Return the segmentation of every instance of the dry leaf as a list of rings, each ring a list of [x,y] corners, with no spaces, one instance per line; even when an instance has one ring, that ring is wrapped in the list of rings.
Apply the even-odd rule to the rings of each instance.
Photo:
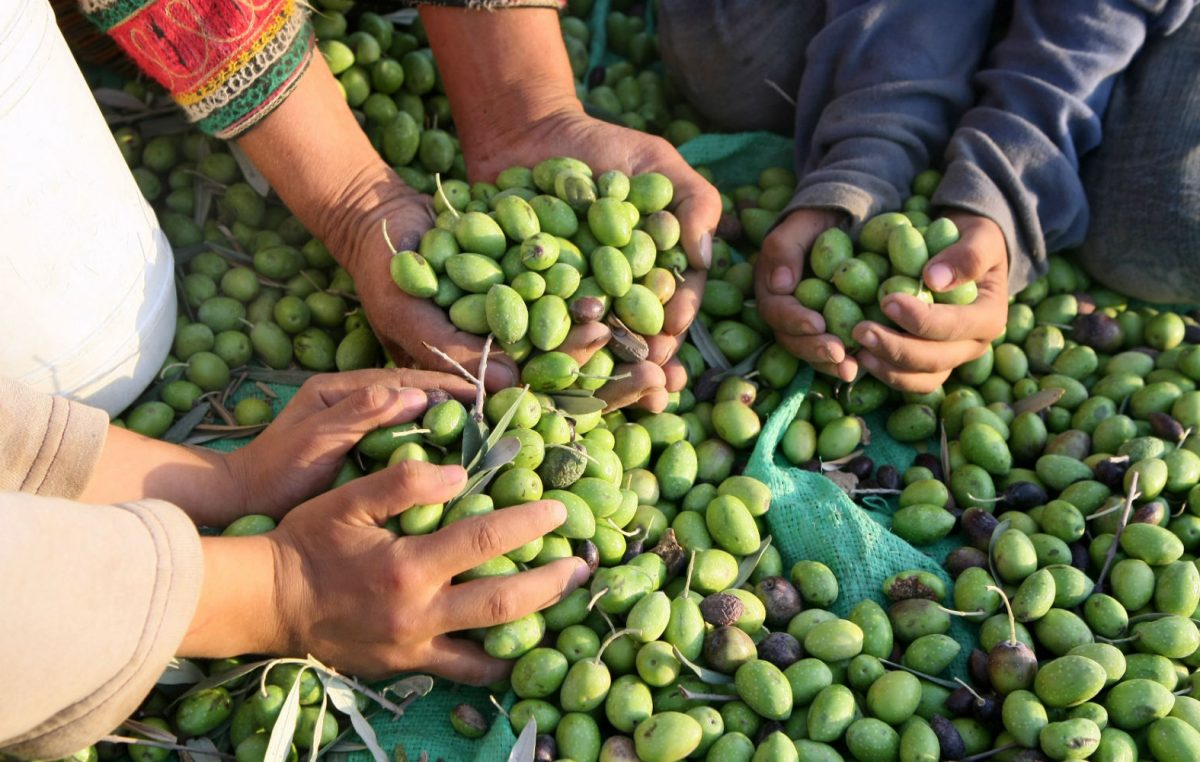
[[[1054,405],[1064,396],[1065,390],[1061,388],[1046,388],[1013,403],[1012,407],[1015,414],[1019,415],[1026,412],[1036,413]]]
[[[825,477],[835,484],[846,493],[849,497],[853,498],[859,481],[858,477],[851,472],[835,471],[825,473]]]

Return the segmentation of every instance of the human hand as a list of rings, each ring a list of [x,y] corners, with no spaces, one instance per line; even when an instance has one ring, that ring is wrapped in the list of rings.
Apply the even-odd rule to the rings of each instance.
[[[835,211],[802,208],[792,212],[764,241],[755,265],[755,284],[758,312],[775,331],[775,340],[794,355],[806,361],[817,370],[850,382],[858,371],[853,357],[849,357],[841,340],[825,331],[826,325],[822,315],[803,306],[794,295],[795,288],[803,278],[806,258],[816,238],[823,232],[839,223],[840,217]]]
[[[278,518],[294,507],[330,486],[347,454],[364,435],[375,429],[407,421],[424,412],[410,408],[411,389],[441,389],[464,402],[474,397],[474,387],[458,377],[442,373],[404,369],[373,369],[320,375],[310,378],[272,423],[248,445],[225,456],[226,467],[241,499],[239,515],[256,512]]]
[[[903,332],[886,328],[874,322],[864,321],[855,328],[854,336],[863,345],[857,360],[867,371],[894,388],[920,393],[932,391],[944,382],[953,369],[984,354],[990,342],[1003,332],[1007,317],[1008,283],[1008,260],[1006,244],[1000,228],[990,219],[962,212],[945,215],[957,224],[960,234],[959,241],[932,258],[924,267],[924,282],[934,292],[946,291],[973,279],[978,287],[978,298],[971,305],[928,304],[908,294],[891,294],[881,304],[884,312]]]
[[[507,508],[456,522],[430,535],[399,537],[381,526],[386,520],[415,505],[445,502],[458,494],[467,482],[463,468],[405,461],[346,484],[295,509],[269,535],[274,555],[275,640],[267,646],[270,653],[295,655],[309,653],[338,670],[375,679],[408,670],[426,671],[461,682],[483,686],[506,676],[512,663],[489,657],[477,642],[451,637],[447,633],[502,624],[553,604],[588,578],[588,567],[580,558],[561,559],[523,573],[452,584],[452,577],[556,529],[567,516],[561,503],[545,501]],[[411,416],[424,408],[424,396],[409,389],[397,401]]]
[[[631,377],[606,384],[597,394],[615,408],[635,403],[657,413],[667,405],[667,393],[681,390],[686,383],[686,374],[674,356],[698,310],[712,253],[712,234],[720,218],[721,206],[718,192],[685,162],[676,149],[664,139],[588,117],[576,104],[558,109],[545,109],[546,115],[513,131],[488,131],[463,140],[463,150],[472,179],[492,181],[500,171],[510,166],[533,166],[543,160],[557,156],[571,156],[588,164],[597,173],[616,169],[630,176],[653,171],[667,176],[675,187],[671,210],[680,221],[681,242],[691,265],[666,308],[662,334],[647,338],[651,351],[647,361],[619,366],[615,374],[629,373]],[[572,348],[584,346],[599,348],[608,338],[608,329],[601,324],[589,324],[586,336],[572,338]],[[586,360],[589,352],[576,359]]]

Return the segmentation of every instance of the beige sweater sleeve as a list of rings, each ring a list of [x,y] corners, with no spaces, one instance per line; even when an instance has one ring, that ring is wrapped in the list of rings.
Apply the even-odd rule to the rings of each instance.
[[[53,759],[71,754],[113,731],[144,699],[181,643],[197,604],[204,570],[199,537],[187,514],[164,501],[146,500],[115,506],[86,505],[68,499],[82,493],[103,447],[108,421],[104,411],[35,392],[15,382],[0,378],[0,672],[8,685],[20,688],[6,697],[0,710],[0,753],[30,759]]]
[[[105,442],[108,420],[104,411],[62,398],[38,393],[15,381],[0,377],[0,491],[16,491],[75,498],[81,494]]]
[[[0,711],[0,752],[28,759],[52,759],[69,755],[113,731],[144,700],[181,642],[197,606],[204,564],[198,534],[185,512],[166,502],[150,500],[115,506],[86,505],[66,499],[0,492],[0,618],[0,672],[9,686],[21,686]]]

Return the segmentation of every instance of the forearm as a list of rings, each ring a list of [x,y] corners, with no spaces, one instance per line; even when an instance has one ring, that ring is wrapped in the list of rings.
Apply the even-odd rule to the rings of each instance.
[[[1102,119],[1116,76],[1126,68],[1151,31],[1185,13],[1194,0],[1175,0],[1161,5],[1157,14],[1146,11],[1139,4],[1122,0],[1065,0],[1056,3],[1018,2],[1006,37],[995,47],[976,81],[982,91],[977,105],[965,114],[947,150],[947,174],[934,201],[939,205],[964,209],[993,219],[1004,231],[1010,254],[1010,289],[1019,290],[1042,270],[1047,252],[1081,243],[1088,226],[1088,204],[1079,175],[1079,159],[1100,144]]]
[[[179,648],[179,656],[219,658],[245,654],[283,654],[286,641],[275,615],[275,559],[271,541],[263,536],[246,537],[201,537],[204,572],[203,582],[195,613]]]
[[[970,79],[981,57],[995,2],[943,0],[925,4],[918,14],[900,4],[870,0],[841,0],[829,4],[827,23],[809,45],[806,67],[797,97],[796,144],[799,179],[796,196],[786,211],[801,207],[834,209],[848,214],[856,223],[884,209],[898,208],[916,173],[934,164],[949,135],[951,126],[972,101]]]
[[[504,149],[509,137],[518,134],[535,121],[566,112],[583,112],[582,106],[576,97],[572,72],[562,39],[557,12],[549,8],[521,7],[495,12],[423,5],[420,12],[454,113],[466,116],[455,121],[468,164],[485,161]]]
[[[352,269],[356,253],[353,244],[366,227],[377,227],[390,209],[409,201],[416,193],[405,185],[378,155],[353,116],[322,57],[315,58],[289,97],[268,116],[236,141],[290,209],[348,269]]]
[[[228,458],[216,451],[186,447],[148,438],[118,427],[110,427],[99,458],[79,499],[88,503],[111,504],[149,498],[165,500],[179,506],[200,526],[223,527],[247,512],[246,498],[241,479],[231,472]]]

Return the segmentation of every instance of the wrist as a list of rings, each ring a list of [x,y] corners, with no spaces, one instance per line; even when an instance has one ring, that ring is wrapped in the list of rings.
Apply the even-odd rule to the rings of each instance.
[[[291,629],[283,626],[276,605],[278,580],[276,555],[268,535],[247,537],[202,537],[201,544],[204,560],[204,577],[197,609],[179,650],[181,656],[212,658],[222,658],[245,654],[282,653]]]

